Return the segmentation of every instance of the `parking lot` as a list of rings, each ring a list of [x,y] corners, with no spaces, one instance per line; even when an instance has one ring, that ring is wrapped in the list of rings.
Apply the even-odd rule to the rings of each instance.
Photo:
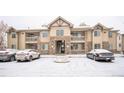
[[[74,56],[68,56],[69,63],[56,63],[55,60],[56,60],[56,56],[41,56],[41,58],[39,59],[34,60],[31,62],[15,62],[17,61],[9,62],[0,62],[0,77],[35,77],[39,76],[43,77],[56,76],[60,76],[64,77],[65,76],[69,77],[72,76],[72,77],[79,76],[124,76],[124,56],[117,55],[114,61],[110,62],[99,61],[95,61],[87,58],[86,57],[85,55],[81,56],[76,55]]]

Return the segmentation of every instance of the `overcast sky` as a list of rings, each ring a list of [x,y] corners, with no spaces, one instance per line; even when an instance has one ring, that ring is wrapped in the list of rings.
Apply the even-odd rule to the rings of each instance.
[[[108,27],[114,27],[114,29],[120,30],[121,33],[124,33],[124,16],[61,16],[73,24],[77,26],[81,23],[84,22],[88,25],[89,25],[93,26],[99,22]],[[31,27],[29,28],[34,28],[38,27],[37,28],[44,24],[48,24],[56,18],[59,16],[0,16],[0,20],[1,20],[5,21],[3,22],[9,25],[10,26],[12,26],[17,29],[21,29]]]

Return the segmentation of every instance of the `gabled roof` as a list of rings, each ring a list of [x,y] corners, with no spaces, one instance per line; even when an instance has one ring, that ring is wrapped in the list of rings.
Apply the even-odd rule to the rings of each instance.
[[[61,20],[68,24],[70,27],[73,27],[73,24],[66,20],[60,16],[58,17],[49,24],[48,23],[48,27],[49,27],[53,24],[59,20]]]
[[[7,32],[7,33],[12,31],[16,31],[16,29],[10,26],[10,28],[9,26],[6,32]]]
[[[98,23],[93,27],[100,26],[104,28],[102,29],[112,29],[114,28],[109,28],[100,23]]]

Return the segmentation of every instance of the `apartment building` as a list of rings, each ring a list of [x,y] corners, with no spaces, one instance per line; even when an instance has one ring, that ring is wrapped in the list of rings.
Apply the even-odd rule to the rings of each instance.
[[[123,48],[122,43],[122,34],[118,33],[117,34],[117,51],[118,53],[122,53],[122,46]]]
[[[118,30],[113,30],[113,28],[107,27],[100,23],[99,23],[92,27],[87,25],[83,23],[80,26],[76,27],[70,22],[59,16],[59,17],[54,20],[46,26],[44,26],[38,29],[25,29],[19,30],[12,28],[8,31],[8,48],[23,49],[37,49],[42,54],[81,54],[86,53],[93,49],[99,49],[101,48],[109,50],[113,52],[117,52],[117,42]]]
[[[122,49],[124,55],[124,34],[122,34]]]

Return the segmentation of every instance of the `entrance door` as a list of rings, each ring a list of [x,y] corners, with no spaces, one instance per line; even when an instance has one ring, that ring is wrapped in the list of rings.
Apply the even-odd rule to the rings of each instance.
[[[59,54],[65,53],[65,41],[59,40],[57,41],[56,42],[56,53]]]

